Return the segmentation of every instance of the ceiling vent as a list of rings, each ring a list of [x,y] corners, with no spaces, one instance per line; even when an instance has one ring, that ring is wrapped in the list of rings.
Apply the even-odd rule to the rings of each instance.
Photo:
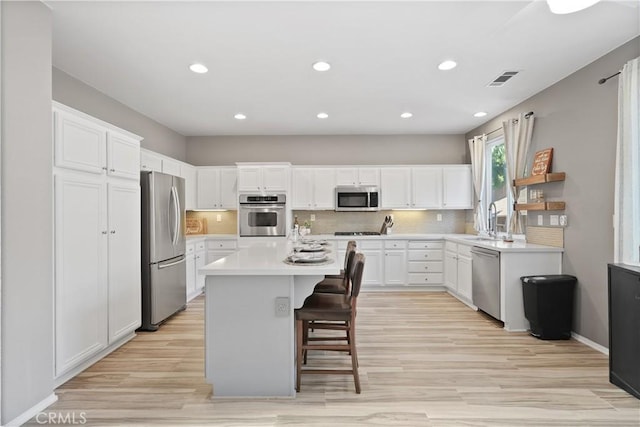
[[[495,79],[486,86],[491,87],[499,87],[503,86],[506,82],[519,73],[518,71],[505,71]]]

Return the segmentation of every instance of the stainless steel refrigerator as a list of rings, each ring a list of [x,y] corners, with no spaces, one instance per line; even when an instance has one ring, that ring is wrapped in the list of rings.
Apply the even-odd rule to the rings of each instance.
[[[142,275],[142,330],[156,331],[162,322],[175,313],[186,307],[186,269],[184,203],[185,187],[184,178],[157,172],[141,172]]]

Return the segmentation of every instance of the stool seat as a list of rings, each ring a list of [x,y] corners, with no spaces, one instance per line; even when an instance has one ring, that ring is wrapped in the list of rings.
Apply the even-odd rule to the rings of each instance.
[[[348,321],[351,317],[351,307],[350,296],[342,294],[322,293],[314,293],[305,299],[303,306],[295,310],[295,315],[296,319],[310,321],[320,320],[335,321]]]
[[[313,293],[322,293],[343,294],[347,294],[347,287],[344,279],[332,278],[327,278],[315,285]]]

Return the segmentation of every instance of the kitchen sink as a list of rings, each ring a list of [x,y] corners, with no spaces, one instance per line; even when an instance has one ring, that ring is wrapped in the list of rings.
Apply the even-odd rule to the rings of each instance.
[[[473,237],[465,238],[465,240],[474,241],[496,241],[503,240],[497,238],[482,236],[475,236]]]

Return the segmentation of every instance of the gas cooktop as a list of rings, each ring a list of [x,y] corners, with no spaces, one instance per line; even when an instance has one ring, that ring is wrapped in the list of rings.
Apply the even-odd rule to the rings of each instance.
[[[373,236],[380,235],[380,232],[366,231],[362,231],[350,232],[352,231],[346,232],[342,232],[338,231],[334,233],[334,235],[339,236],[352,236],[350,235],[357,236]]]

